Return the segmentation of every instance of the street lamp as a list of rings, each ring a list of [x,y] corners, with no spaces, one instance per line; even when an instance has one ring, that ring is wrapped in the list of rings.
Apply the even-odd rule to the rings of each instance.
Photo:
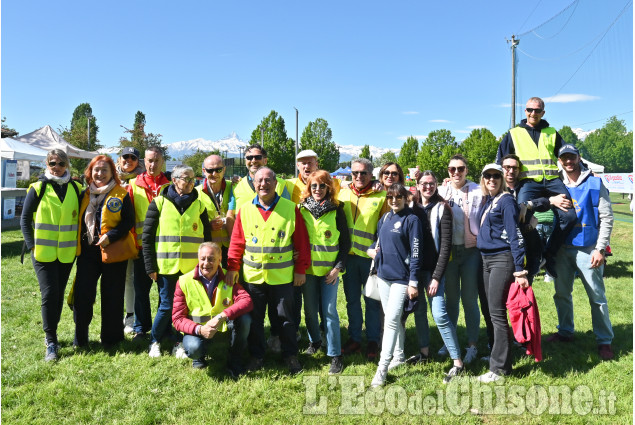
[[[86,113],[87,121],[87,150],[91,151],[90,146],[90,119],[93,118],[93,117],[90,112],[88,112]]]
[[[295,150],[296,165],[295,170],[295,178],[299,177],[298,176],[297,160],[298,150],[298,109],[294,107],[294,108],[296,112],[296,131]]]
[[[259,127],[259,128],[261,132],[261,145],[264,149],[264,127],[260,126]]]

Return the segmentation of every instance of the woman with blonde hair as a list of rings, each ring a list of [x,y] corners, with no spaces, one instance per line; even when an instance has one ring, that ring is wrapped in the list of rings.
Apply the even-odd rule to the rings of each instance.
[[[313,356],[322,345],[318,315],[320,308],[324,319],[327,355],[332,358],[329,374],[337,374],[343,370],[339,318],[337,310],[337,297],[339,274],[344,272],[347,258],[351,243],[345,211],[342,204],[334,197],[336,193],[332,179],[327,171],[319,170],[310,174],[300,200],[299,208],[307,226],[311,248],[311,264],[306,273],[306,281],[302,288],[304,300],[305,321],[310,343],[306,353]]]

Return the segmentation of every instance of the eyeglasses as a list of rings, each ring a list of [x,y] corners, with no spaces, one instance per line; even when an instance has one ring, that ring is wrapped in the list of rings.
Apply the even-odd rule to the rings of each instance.
[[[387,196],[386,199],[390,201],[393,200],[391,201],[403,200],[403,195],[398,195],[394,196]]]
[[[504,164],[503,168],[507,171],[516,171],[520,168],[517,166],[511,166],[507,165],[506,167]]]
[[[353,177],[361,176],[365,176],[369,174],[368,171],[352,171],[351,173]]]
[[[457,167],[448,167],[448,170],[450,174],[453,174],[457,172],[458,170],[458,173],[462,173],[466,170],[466,166],[459,166]]]
[[[529,113],[534,113],[539,114],[543,112],[543,109],[541,108],[526,108],[526,111]]]
[[[51,161],[47,164],[51,167],[59,166],[62,167],[66,167],[66,162],[63,161],[59,162]]]
[[[187,178],[189,177],[177,177],[177,179],[179,179],[187,183],[193,183],[196,179],[195,177]]]
[[[488,173],[484,173],[483,176],[484,179],[487,180],[491,179],[498,180],[502,177],[500,173],[496,173],[492,174]]]
[[[137,160],[137,157],[131,154],[126,154],[121,157],[125,160]]]
[[[310,186],[311,190],[315,190],[319,188],[321,190],[325,189],[326,188],[326,184],[324,183],[316,184],[318,183],[312,183]]]
[[[221,167],[217,168],[204,168],[205,171],[209,174],[217,173],[220,174],[224,169],[224,167]]]
[[[263,159],[263,155],[248,155],[244,157],[247,158],[245,159],[251,161],[254,160],[258,160],[258,161]]]
[[[436,185],[436,183],[434,182],[428,182],[424,183],[419,183],[419,186],[424,187],[435,187]]]
[[[382,173],[385,176],[389,176],[396,177],[400,174],[398,172],[394,171],[387,171],[387,170]]]

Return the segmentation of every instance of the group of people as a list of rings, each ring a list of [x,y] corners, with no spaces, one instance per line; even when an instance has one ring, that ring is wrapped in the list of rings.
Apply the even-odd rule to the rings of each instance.
[[[302,372],[298,345],[302,307],[309,343],[304,353],[312,356],[323,348],[330,359],[329,374],[339,374],[344,369],[343,356],[361,352],[365,321],[366,359],[379,362],[371,386],[384,386],[389,371],[404,364],[423,364],[431,359],[427,304],[444,343],[437,355],[451,357],[453,364],[443,379],[444,384],[463,373],[466,364],[476,361],[481,314],[487,327],[489,372],[477,378],[483,382],[496,382],[512,372],[511,341],[506,303],[512,283],[527,289],[542,263],[554,279],[558,329],[547,342],[571,342],[574,337],[572,291],[575,270],[580,276],[591,301],[593,324],[601,359],[612,359],[612,334],[603,281],[604,256],[612,228],[612,211],[605,186],[584,167],[578,151],[543,120],[544,101],[531,97],[526,106],[526,119],[503,138],[495,162],[484,167],[479,183],[467,180],[468,162],[460,153],[451,158],[446,179],[429,171],[417,172],[415,193],[408,190],[401,166],[387,162],[374,180],[372,162],[362,158],[351,161],[352,183],[346,188],[318,166],[318,155],[310,149],[297,154],[298,178],[283,180],[267,164],[267,150],[256,144],[245,149],[246,176],[237,183],[225,180],[223,158],[212,154],[202,163],[203,183],[195,187],[195,170],[185,165],[176,166],[169,177],[163,172],[163,154],[158,147],[147,148],[143,164],[136,148],[124,148],[116,164],[108,155],[95,156],[85,171],[86,189],[70,178],[68,156],[58,149],[48,153],[45,173],[28,191],[21,220],[26,248],[30,250],[42,297],[42,315],[48,361],[58,359],[59,344],[57,334],[67,281],[77,256],[77,274],[67,301],[73,308],[76,350],[88,347],[97,283],[101,277],[101,343],[107,347],[124,340],[124,330],[133,334],[133,340],[149,339],[149,357],[161,357],[162,343],[169,341],[173,356],[192,359],[192,367],[205,368],[208,345],[225,332],[230,337],[227,371],[233,377],[262,368],[267,350],[280,353],[291,375]],[[536,230],[534,212],[554,211],[554,230],[544,247]],[[405,354],[405,325],[409,312],[413,312],[419,350],[408,358]],[[348,325],[348,340],[342,344],[337,302],[340,277],[343,283]],[[379,299],[364,296],[364,287],[372,269],[377,275]],[[153,321],[149,293],[155,281],[160,299]],[[460,305],[465,317],[466,341],[459,341],[457,330]],[[265,314],[271,323],[269,340],[265,334]]]

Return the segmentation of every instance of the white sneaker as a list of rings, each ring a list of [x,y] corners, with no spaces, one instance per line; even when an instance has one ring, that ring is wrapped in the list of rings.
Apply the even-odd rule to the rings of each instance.
[[[547,273],[545,273],[544,278],[544,282],[548,282],[546,283],[552,282],[554,281],[553,277]]]
[[[490,383],[505,379],[504,378],[504,377],[493,372],[489,371],[488,372],[478,377],[477,380],[483,383]]]
[[[153,358],[157,358],[161,356],[161,350],[160,343],[156,342],[150,343],[149,356]]]
[[[371,387],[374,388],[382,386],[385,384],[387,376],[387,369],[384,369],[378,368],[374,377],[371,383]]]
[[[270,336],[268,340],[267,341],[267,345],[270,351],[274,353],[280,353],[282,352],[280,339],[279,336]]]
[[[124,334],[132,334],[134,331],[133,327],[134,325],[134,315],[131,315],[133,316],[125,317],[123,322],[124,324]]]
[[[183,346],[184,345],[180,342],[174,345],[172,352],[172,355],[178,359],[187,359],[188,357],[187,353]]]
[[[442,357],[448,356],[449,354],[449,352],[446,346],[444,344],[439,350],[437,354]]]
[[[471,346],[466,349],[466,354],[464,358],[463,357],[463,362],[464,364],[468,364],[475,360],[477,357],[478,352],[476,346]]]
[[[393,357],[393,358],[389,364],[387,370],[390,371],[404,364],[405,364],[405,359],[398,359]]]

